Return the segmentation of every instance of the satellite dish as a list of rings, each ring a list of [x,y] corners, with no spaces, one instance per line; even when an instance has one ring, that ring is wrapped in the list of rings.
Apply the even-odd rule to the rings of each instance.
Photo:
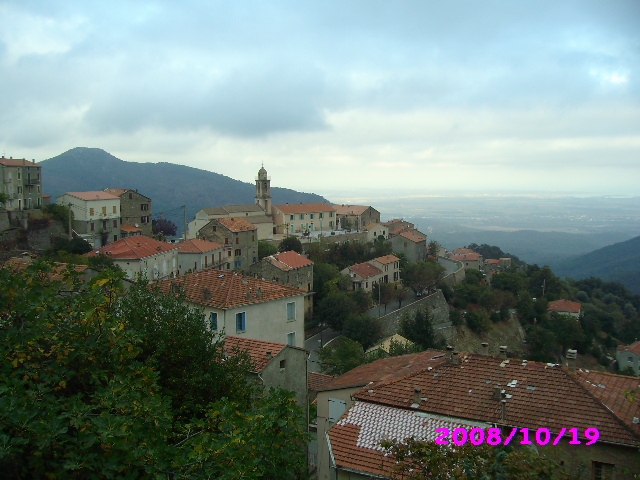
[[[138,223],[136,223],[133,225],[137,228],[139,228],[139,227]]]

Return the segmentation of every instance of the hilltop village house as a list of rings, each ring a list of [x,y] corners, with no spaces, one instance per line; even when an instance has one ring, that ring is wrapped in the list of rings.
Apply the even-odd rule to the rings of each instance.
[[[342,270],[340,274],[347,275],[351,278],[353,290],[359,290],[372,291],[374,285],[380,282],[385,283],[397,283],[400,279],[400,259],[394,255],[386,255],[362,263],[350,266]]]
[[[225,252],[222,256],[222,261],[217,261],[216,267],[224,270],[239,269],[256,262],[258,258],[258,248],[257,227],[242,217],[232,217],[230,218],[215,218],[199,230],[198,234],[198,238],[207,240],[214,243],[218,243],[222,244]]]
[[[107,188],[104,191],[120,198],[120,209],[121,231],[122,237],[129,236],[134,236],[140,234],[148,237],[152,237],[152,220],[153,216],[152,209],[152,200],[148,197],[139,193],[136,189],[116,188]]]
[[[343,230],[350,229],[360,230],[372,223],[376,224],[380,223],[380,212],[370,206],[335,204],[333,206],[336,212],[336,216],[338,224]]]
[[[1,191],[7,195],[8,199],[4,204],[4,208],[8,211],[19,211],[42,207],[42,189],[41,166],[33,161],[22,159],[5,158],[3,155],[0,159],[0,168],[3,186]]]
[[[176,244],[178,251],[178,266],[177,275],[191,271],[195,271],[210,268],[220,268],[221,264],[226,263],[227,259],[223,244],[211,242],[201,239],[191,239]]]
[[[581,305],[579,302],[575,302],[564,299],[549,302],[547,307],[547,311],[565,315],[569,315],[577,318],[580,317],[581,311]]]
[[[56,203],[70,208],[74,215],[73,228],[77,235],[85,240],[95,248],[101,247],[120,239],[120,197],[103,191],[87,191],[85,192],[68,192],[57,197]]]
[[[637,341],[630,345],[621,345],[617,347],[616,354],[616,358],[619,370],[624,370],[628,368],[631,368],[635,375],[640,375],[640,341]],[[640,389],[640,383],[638,387]]]
[[[126,279],[133,279],[137,276],[141,275],[153,281],[177,275],[178,253],[178,246],[140,235],[137,236],[125,238],[91,251],[86,256],[106,255],[126,273]]]
[[[210,328],[221,336],[232,335],[247,338],[281,343],[302,348],[304,344],[304,303],[305,291],[285,285],[223,270],[208,269],[186,274],[180,277],[160,282],[160,290],[166,294],[180,291],[184,292],[187,303],[195,307],[202,308]]]
[[[336,227],[336,211],[334,207],[325,203],[309,203],[305,204],[289,204],[277,205],[273,207],[273,214],[276,232],[279,234],[291,234],[318,231],[334,230]]]
[[[523,440],[521,429],[528,429],[533,440],[540,431],[555,439],[560,433],[575,428],[579,444],[570,444],[574,434],[564,434],[557,442],[535,442],[538,453],[562,463],[567,471],[586,471],[589,478],[631,479],[640,469],[640,403],[627,400],[624,393],[638,388],[637,378],[506,358],[506,347],[501,347],[501,357],[434,351],[384,359],[359,367],[328,383],[317,395],[318,427],[318,478],[322,480],[333,478],[389,478],[394,459],[385,455],[379,444],[382,439],[402,440],[410,436],[432,441],[436,439],[436,428],[482,428],[500,428],[503,438],[516,428],[515,445]],[[599,434],[596,444],[585,445],[594,428]]]

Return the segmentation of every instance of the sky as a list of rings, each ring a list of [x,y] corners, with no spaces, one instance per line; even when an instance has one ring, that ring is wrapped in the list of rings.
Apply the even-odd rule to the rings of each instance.
[[[338,202],[358,197],[476,193],[484,194],[545,193],[640,195],[640,4],[637,0],[445,1],[191,1],[0,1],[0,14],[4,27],[0,32],[0,150],[7,157],[45,160],[78,146],[101,148],[126,161],[177,163],[207,170],[252,183],[263,163],[275,186],[316,193]]]

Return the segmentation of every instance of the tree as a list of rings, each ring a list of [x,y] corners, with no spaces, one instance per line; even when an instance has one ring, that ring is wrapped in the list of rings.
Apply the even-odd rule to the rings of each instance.
[[[302,255],[303,249],[302,244],[300,240],[295,236],[290,235],[284,238],[280,243],[278,247],[278,251],[281,252],[294,251]]]
[[[337,339],[329,346],[327,346],[318,351],[321,363],[321,369],[323,373],[338,376],[364,363],[365,362],[364,351],[363,347],[359,342],[344,337]]]
[[[491,328],[491,322],[488,314],[484,311],[468,311],[466,315],[466,323],[470,330],[479,335],[488,332]]]
[[[388,453],[384,462],[388,461],[393,478],[405,480],[447,480],[451,479],[468,480],[476,479],[483,480],[495,479],[508,480],[550,480],[571,478],[564,470],[562,466],[552,460],[539,456],[534,450],[524,447],[508,447],[483,445],[477,446],[469,444],[452,448],[448,445],[439,445],[434,442],[423,441],[407,437],[404,441],[383,441],[381,445]]]
[[[318,305],[316,311],[321,323],[325,322],[332,328],[338,331],[342,331],[345,320],[356,311],[357,307],[355,303],[346,292],[336,290],[330,292]]]
[[[345,320],[342,331],[343,335],[352,340],[359,342],[365,350],[374,345],[382,336],[382,325],[380,319],[366,314],[360,314],[358,315],[351,315]]]
[[[375,301],[383,305],[385,314],[386,314],[387,305],[393,300],[394,296],[394,289],[393,285],[387,283],[379,282],[373,285],[372,295]]]
[[[417,263],[408,264],[401,272],[401,276],[403,284],[412,290],[417,294],[427,289],[433,288],[442,278],[445,271],[444,267],[438,264],[431,262],[415,262]]]
[[[393,293],[394,299],[398,301],[398,308],[401,308],[402,302],[403,301],[407,298],[407,290],[403,287],[401,285],[397,285]]]
[[[165,236],[165,237],[170,236],[175,236],[177,233],[177,227],[173,221],[167,219],[159,218],[157,220],[153,220],[152,227],[153,225],[153,232],[156,234],[161,234]]]
[[[419,345],[424,349],[435,348],[439,347],[443,343],[434,333],[432,322],[432,317],[427,310],[417,310],[413,316],[405,313],[400,322],[400,334],[406,338]]]
[[[86,241],[79,237],[75,237],[69,240],[68,238],[64,237],[57,236],[52,239],[52,252],[48,252],[51,253],[56,252],[63,250],[69,253],[73,254],[82,255],[91,251],[92,249],[91,245]]]
[[[0,192],[0,206],[1,204],[4,208],[4,204],[8,201],[10,197],[6,194],[2,192]]]
[[[276,254],[278,251],[277,247],[270,242],[266,240],[258,240],[258,257],[259,259]]]
[[[379,257],[391,254],[392,252],[392,248],[391,243],[382,236],[378,236],[373,242],[373,253],[374,257]]]

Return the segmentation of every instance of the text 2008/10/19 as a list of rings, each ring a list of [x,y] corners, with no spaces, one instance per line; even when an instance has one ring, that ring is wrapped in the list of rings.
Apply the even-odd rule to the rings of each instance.
[[[453,444],[457,446],[462,446],[468,442],[474,445],[479,446],[485,443],[492,446],[509,445],[517,434],[522,435],[513,442],[523,445],[530,445],[534,443],[541,446],[549,444],[558,445],[562,438],[566,436],[570,445],[578,445],[584,443],[579,439],[580,433],[579,428],[562,428],[556,435],[546,428],[539,428],[533,432],[526,428],[518,428],[514,427],[507,436],[503,437],[501,428],[491,428],[487,429],[479,428],[466,429],[462,428],[455,428],[452,432],[447,428],[439,428],[435,430],[438,435],[435,440],[435,444],[444,445]],[[599,438],[599,430],[595,428],[586,428],[581,436],[586,439],[585,445],[594,445]]]

